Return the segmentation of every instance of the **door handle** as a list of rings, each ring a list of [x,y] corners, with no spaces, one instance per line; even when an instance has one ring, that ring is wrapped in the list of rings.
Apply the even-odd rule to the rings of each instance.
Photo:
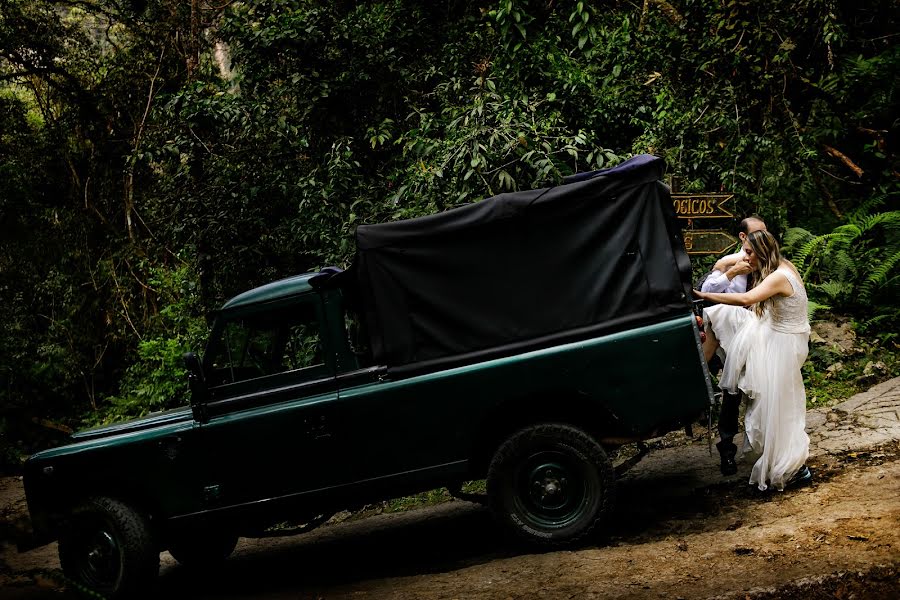
[[[158,442],[158,446],[164,457],[170,460],[174,460],[179,456],[182,444],[182,438],[179,436],[168,436]]]

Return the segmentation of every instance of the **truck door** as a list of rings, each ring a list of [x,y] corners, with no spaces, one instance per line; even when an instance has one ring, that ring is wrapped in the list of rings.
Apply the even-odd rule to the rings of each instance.
[[[334,361],[323,326],[321,297],[313,292],[284,301],[220,315],[214,330],[205,363],[210,396],[200,434],[209,467],[203,475],[208,508],[224,507],[271,500],[320,488],[328,474],[321,459],[334,445],[332,410],[337,393],[334,371]]]

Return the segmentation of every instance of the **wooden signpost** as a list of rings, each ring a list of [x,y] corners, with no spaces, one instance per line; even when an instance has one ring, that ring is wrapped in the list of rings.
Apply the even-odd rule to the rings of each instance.
[[[676,213],[679,218],[691,219],[720,218],[734,218],[733,214],[724,207],[725,203],[734,198],[733,194],[712,194],[700,193],[696,194],[676,193],[671,196]]]
[[[722,254],[727,250],[733,247],[738,241],[735,237],[722,230],[687,230],[683,232],[685,247],[688,254]]]
[[[725,229],[694,229],[694,220],[734,218],[734,214],[725,207],[725,203],[733,199],[733,194],[723,193],[675,193],[671,195],[677,218],[688,219],[688,224],[683,233],[684,237],[685,248],[689,254],[721,254],[738,243],[738,239],[731,235]]]

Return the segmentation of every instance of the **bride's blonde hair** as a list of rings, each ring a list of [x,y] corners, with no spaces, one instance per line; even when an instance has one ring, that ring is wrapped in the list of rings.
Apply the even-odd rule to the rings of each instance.
[[[746,239],[757,259],[758,271],[755,275],[754,287],[758,285],[781,265],[782,259],[778,243],[774,236],[766,230],[757,230],[747,235]],[[774,304],[774,296],[756,304],[753,309],[757,316],[761,317]]]

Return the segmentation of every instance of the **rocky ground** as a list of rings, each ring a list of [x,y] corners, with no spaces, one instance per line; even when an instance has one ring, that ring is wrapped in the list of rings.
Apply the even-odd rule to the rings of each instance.
[[[900,598],[900,378],[895,378],[831,408],[808,412],[814,484],[806,488],[759,495],[745,486],[750,466],[744,463],[737,476],[723,480],[701,430],[692,439],[678,433],[653,441],[651,452],[619,481],[618,507],[602,535],[581,546],[563,551],[532,553],[508,543],[497,535],[487,512],[478,505],[457,501],[403,513],[383,514],[323,527],[309,534],[288,538],[243,540],[224,570],[202,576],[182,568],[164,553],[156,597],[305,599],[396,598],[400,599],[667,598],[779,599],[784,598]],[[19,555],[9,543],[0,546],[0,598],[58,598],[66,594],[54,545]],[[6,537],[25,509],[20,480],[13,478],[0,479],[0,506]]]

